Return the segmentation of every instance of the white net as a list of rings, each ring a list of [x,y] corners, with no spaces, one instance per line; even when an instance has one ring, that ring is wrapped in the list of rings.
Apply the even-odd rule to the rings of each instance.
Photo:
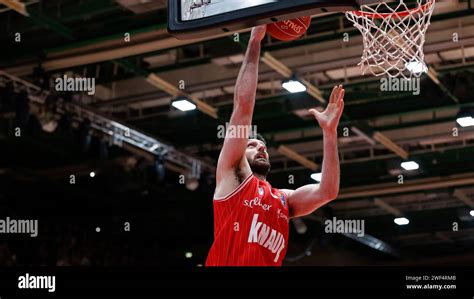
[[[382,2],[373,8],[366,5],[362,6],[360,11],[352,11],[346,12],[346,16],[362,34],[363,38],[364,49],[361,61],[359,64],[363,70],[363,75],[369,71],[376,76],[387,75],[393,77],[400,77],[411,78],[413,75],[418,76],[427,71],[427,67],[424,61],[424,55],[423,48],[425,41],[425,35],[430,22],[431,16],[435,6],[435,0],[417,0],[417,7],[413,8],[408,7],[403,0],[394,8],[390,7],[388,3]]]

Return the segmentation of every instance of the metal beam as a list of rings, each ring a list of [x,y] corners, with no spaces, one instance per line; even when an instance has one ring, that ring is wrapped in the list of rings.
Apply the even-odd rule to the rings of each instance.
[[[460,140],[461,144],[446,146],[438,146],[434,148],[418,150],[413,150],[413,155],[419,159],[423,159],[426,161],[437,158],[442,158],[459,159],[459,155],[465,155],[470,156],[474,154],[474,146],[469,144],[465,145],[462,144],[463,140]],[[377,162],[384,160],[391,160],[399,158],[394,154],[381,154],[373,155],[370,149],[362,149],[357,147],[355,148],[348,148],[339,151],[342,157],[341,160],[341,165],[359,164],[360,163],[372,162],[385,163],[383,162]],[[305,168],[301,166],[289,167],[282,165],[284,161],[284,157],[272,158],[272,174],[275,174],[285,172],[290,172],[294,173],[299,172],[306,176],[306,172]],[[316,159],[322,157],[323,153],[320,149],[319,151],[306,152],[305,155]],[[472,170],[469,166],[469,162],[468,157],[460,160],[466,168],[458,169],[458,171],[468,171]],[[351,153],[359,156],[352,158],[346,158],[346,153]],[[359,157],[363,154],[366,154],[362,157]]]
[[[23,3],[17,0],[0,0],[0,4],[2,4],[15,11],[23,15],[28,17],[29,15],[26,9],[26,5]]]
[[[190,92],[196,92],[233,85],[235,82],[235,77],[187,87]],[[392,94],[384,96],[377,96],[371,99],[357,100],[346,101],[346,107],[362,104],[368,104],[385,100],[394,99],[412,95],[408,93],[406,94]],[[361,86],[367,86],[371,84],[375,84],[380,85],[380,78],[365,78],[361,80],[355,80],[344,83],[345,88]],[[474,68],[474,64],[457,64],[459,65],[441,68],[437,71],[442,74],[443,74],[455,71]],[[293,97],[296,95],[286,94],[277,95],[269,97],[265,97],[257,98],[256,105],[264,102],[266,103],[271,100],[276,101],[280,100],[283,101],[289,97]],[[264,72],[259,74],[259,82],[271,81],[274,76],[274,71]],[[320,89],[328,93],[332,90],[334,83],[319,86]],[[122,99],[117,99],[124,106],[137,100],[133,97],[128,97],[129,101]],[[111,105],[118,106],[116,100],[110,100],[96,105],[104,106]],[[230,99],[229,101],[220,102],[215,106],[230,106],[234,103]],[[158,98],[163,97],[163,94],[156,93],[153,97]],[[160,69],[150,69],[149,72],[160,72]],[[209,59],[201,60],[204,63],[209,62]],[[169,70],[167,66],[164,70]],[[183,67],[187,66],[185,63]],[[196,66],[201,64],[197,63]],[[140,97],[141,95],[136,96]]]
[[[268,52],[265,52],[261,59],[266,65],[273,69],[284,77],[290,80],[294,73],[294,72],[280,61]],[[319,89],[307,80],[300,80],[302,84],[306,86],[308,94],[324,104],[326,103],[326,100],[323,98],[322,93]]]
[[[50,29],[62,36],[70,40],[75,40],[75,38],[72,30],[63,25],[62,24],[51,19],[34,11],[30,10],[29,9],[29,13],[30,19],[42,27]]]
[[[46,59],[42,65],[45,71],[51,71],[70,68],[90,64],[119,59],[125,57],[135,56],[166,49],[181,47],[187,45],[196,43],[196,40],[178,40],[168,35],[165,28],[157,32],[163,35],[161,39],[157,37],[152,40],[144,41],[140,43],[124,46],[122,33],[121,38],[116,40],[117,44],[114,48],[100,49],[101,44],[91,46],[87,43],[82,43],[82,48],[87,49],[84,53],[78,52],[79,49],[69,50],[75,54],[65,57],[57,52],[54,58]],[[17,66],[13,66],[5,69],[7,72],[17,76],[22,76],[30,74],[35,66],[34,64],[24,64]],[[210,40],[228,35],[231,33],[226,33],[221,35],[207,38],[199,41]],[[96,51],[91,52],[92,48],[97,48]],[[140,39],[140,36],[135,36],[135,39]]]
[[[393,256],[398,257],[400,256],[399,252],[394,247],[387,243],[366,233],[362,236],[356,233],[340,233],[344,236],[371,248]],[[321,225],[325,225],[325,219],[321,217],[316,215],[315,213],[302,217],[305,219],[315,221],[321,224]],[[332,221],[337,221],[337,219],[333,217]],[[300,218],[295,218],[298,219]]]
[[[468,206],[474,209],[474,202],[470,197],[466,195],[464,191],[460,189],[456,189],[453,194],[454,196],[463,202]]]
[[[379,239],[367,234],[365,234],[361,237],[356,234],[352,233],[341,233],[345,236],[353,240],[363,244],[371,248],[384,253],[391,255],[395,257],[400,257],[400,255],[399,251],[389,244]]]
[[[409,156],[409,153],[394,142],[383,134],[383,133],[376,131],[373,135],[373,139],[379,142],[385,146],[388,149],[395,153],[399,156],[406,160]]]
[[[393,207],[384,201],[378,198],[375,198],[374,200],[374,204],[397,217],[402,217],[403,215],[403,213],[399,210]]]
[[[146,156],[152,155],[159,156],[166,152],[165,160],[178,166],[190,172],[198,163],[203,171],[215,173],[215,166],[209,162],[193,157],[175,149],[174,147],[158,139],[136,129],[122,122],[103,115],[89,107],[77,103],[65,102],[64,105],[65,111],[59,104],[56,113],[62,114],[67,111],[72,114],[74,120],[80,122],[86,118],[90,120],[92,129],[111,139],[112,143],[117,146],[127,148],[124,144],[126,144],[144,152]],[[13,81],[15,85],[23,85],[30,90],[42,91],[43,96],[50,93],[46,91],[43,91],[38,87],[26,81],[0,70],[0,77],[4,77],[6,80]],[[134,151],[135,154],[140,151]]]
[[[190,44],[199,44],[206,41],[228,36],[234,33],[229,33],[198,40],[192,40],[179,43],[174,43],[169,40],[160,43],[160,47],[152,47],[152,50],[147,47],[147,50],[134,48],[130,52],[126,52],[121,55],[117,55],[115,51],[107,50],[103,51],[113,55],[111,59],[115,59],[130,56],[138,55],[146,53],[150,53],[155,51],[179,47]],[[294,41],[290,43],[282,43],[264,46],[262,50],[271,51],[285,48],[294,47],[326,41],[341,39],[339,32],[335,34],[306,38]],[[432,22],[453,18],[457,18],[471,15],[473,10],[467,9],[468,10],[454,12],[441,15],[433,16]],[[78,66],[76,57],[69,63],[67,61],[46,61],[48,66],[45,70],[54,70],[61,69],[57,64],[63,64],[63,68]],[[30,74],[35,65],[23,65],[22,66],[12,67],[5,70],[15,75],[21,76]],[[106,40],[110,40],[110,36],[98,39],[94,39],[76,44],[66,46],[66,48],[89,47],[93,45],[103,49],[103,45],[98,44],[101,39]],[[90,64],[105,61],[111,58],[107,59],[108,55],[100,55],[101,58],[94,56],[88,56],[84,58],[84,64]],[[318,18],[316,22],[327,21],[333,19],[339,19],[341,16],[328,16],[330,17]],[[358,29],[348,30],[343,31],[359,35]],[[117,39],[123,42],[123,34],[117,34]],[[160,24],[163,28],[163,32],[166,32],[165,28],[167,24]],[[250,30],[243,30],[238,33],[248,32]],[[46,50],[46,52],[51,52],[51,50]],[[148,31],[148,33],[152,32],[153,30]]]
[[[442,177],[438,177],[419,179],[407,181],[403,184],[398,184],[398,182],[380,184],[346,188],[342,189],[337,199],[347,199],[363,197],[381,196],[384,195],[406,193],[429,190],[447,188],[457,187],[461,186],[474,185],[474,173],[467,173]]]
[[[60,13],[60,18],[62,23],[67,23],[72,21],[88,19],[98,15],[114,12],[123,11],[122,7],[118,5],[114,5],[110,0],[83,0],[79,3],[72,2],[72,5],[62,3],[59,11],[56,5],[48,7],[51,9],[41,11],[43,14],[51,16]],[[31,23],[25,19],[21,20],[21,22],[16,22],[14,27],[18,32],[27,33],[37,30],[41,27],[35,25],[31,27]],[[26,6],[31,6],[41,1],[37,0],[26,0],[24,2]],[[8,8],[0,11],[0,13],[9,10]]]
[[[218,119],[217,109],[213,107],[205,102],[179,89],[175,86],[153,73],[149,73],[148,71],[141,68],[125,59],[122,59],[117,61],[118,64],[128,71],[130,71],[138,75],[145,77],[147,82],[157,88],[162,90],[173,97],[183,96],[187,98],[191,101],[197,106],[198,110],[210,116],[215,119]]]
[[[3,4],[12,9],[27,17],[28,17],[36,23],[43,27],[51,29],[56,32],[70,40],[74,40],[73,32],[68,28],[57,22],[43,15],[39,14],[32,10],[27,8],[25,4],[20,2],[16,0],[0,0],[0,3]]]
[[[169,94],[174,97],[181,96],[185,97],[194,102],[199,110],[215,119],[218,119],[217,109],[208,104],[194,96],[190,95],[179,89],[165,80],[161,78],[155,74],[151,73],[146,79],[148,83],[154,86],[163,90]]]
[[[474,103],[464,103],[462,104],[446,105],[427,108],[419,109],[412,110],[404,112],[392,113],[379,115],[376,117],[397,117],[413,115],[429,112],[437,112],[444,111],[452,109],[460,109],[464,107],[474,107]],[[272,135],[280,133],[289,133],[299,131],[303,131],[314,130],[314,124],[309,124],[306,126],[294,127],[289,129],[273,131],[265,132],[265,136]],[[357,119],[352,119],[352,121],[360,121],[365,122],[370,121],[374,118],[359,118]],[[353,122],[342,122],[341,126],[349,125]]]
[[[434,67],[429,67],[428,70],[427,74],[430,79],[454,102],[456,103],[460,103],[459,99],[453,94],[449,91],[449,90],[439,79],[439,74]]]
[[[376,144],[375,140],[368,136],[368,135],[358,128],[354,126],[351,126],[351,130],[357,135],[362,138],[368,143],[373,146],[377,145]]]
[[[293,150],[284,145],[280,145],[277,150],[280,153],[288,158],[293,160],[306,167],[313,171],[316,171],[319,167],[318,165],[305,157],[299,154]]]

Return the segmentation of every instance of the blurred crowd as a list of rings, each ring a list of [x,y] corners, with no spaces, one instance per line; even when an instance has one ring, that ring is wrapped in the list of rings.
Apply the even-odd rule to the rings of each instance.
[[[118,239],[110,238],[99,239],[95,237],[89,238],[80,233],[76,230],[70,230],[58,237],[41,237],[33,238],[16,235],[17,236],[9,235],[8,241],[4,240],[0,241],[0,266],[82,266],[86,267],[91,266],[132,266],[137,264],[136,257],[128,243]]]

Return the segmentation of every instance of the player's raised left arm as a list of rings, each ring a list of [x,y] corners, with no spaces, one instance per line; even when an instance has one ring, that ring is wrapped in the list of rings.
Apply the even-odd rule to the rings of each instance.
[[[288,195],[288,199],[290,211],[290,217],[299,217],[307,215],[336,198],[339,192],[339,184],[340,170],[337,141],[338,141],[337,133],[337,129],[344,106],[344,90],[341,84],[334,87],[331,95],[329,104],[325,111],[321,113],[314,109],[309,110],[314,116],[323,130],[323,140],[324,146],[321,181],[320,184],[311,184],[303,186],[295,190],[284,190]]]

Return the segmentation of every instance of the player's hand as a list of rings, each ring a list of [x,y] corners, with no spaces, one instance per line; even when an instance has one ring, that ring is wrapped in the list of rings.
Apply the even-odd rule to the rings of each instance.
[[[255,39],[259,41],[262,41],[265,36],[266,32],[267,25],[261,25],[256,27],[252,28],[251,39]]]
[[[344,108],[344,97],[345,91],[342,85],[338,85],[340,86],[335,86],[332,92],[328,106],[324,112],[320,112],[315,109],[309,109],[309,112],[314,115],[314,116],[323,130],[333,133],[337,132],[338,124]]]

